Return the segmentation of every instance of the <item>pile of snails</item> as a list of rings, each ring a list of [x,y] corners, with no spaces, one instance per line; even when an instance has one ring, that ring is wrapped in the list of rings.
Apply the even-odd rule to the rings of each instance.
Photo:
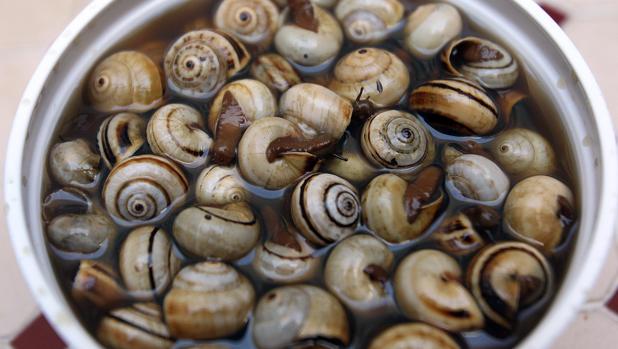
[[[160,48],[118,51],[100,60],[91,71],[83,90],[85,105],[98,125],[96,135],[64,138],[49,149],[48,166],[51,185],[42,207],[50,249],[74,269],[69,293],[81,311],[99,314],[93,329],[101,343],[112,348],[229,348],[243,345],[238,339],[249,333],[252,346],[262,349],[298,347],[340,348],[361,346],[371,348],[467,348],[466,335],[482,332],[501,339],[517,330],[521,314],[550,300],[556,287],[555,254],[566,245],[577,220],[576,198],[567,184],[553,146],[540,132],[517,125],[517,108],[532,103],[521,88],[522,73],[515,55],[498,43],[465,34],[465,22],[457,8],[443,2],[413,6],[402,0],[219,0],[204,27],[190,29]],[[438,67],[430,79],[418,79],[417,68],[422,65]]]

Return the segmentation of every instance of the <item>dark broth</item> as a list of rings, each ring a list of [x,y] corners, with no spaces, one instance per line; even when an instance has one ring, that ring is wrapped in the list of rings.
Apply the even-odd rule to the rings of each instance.
[[[206,22],[208,27],[212,27],[213,6],[208,5],[212,2],[196,1],[172,13],[166,14],[108,51],[110,53],[123,49],[138,49],[148,43],[162,40],[170,44],[177,36]],[[476,348],[511,348],[538,324],[557,290],[549,290],[547,298],[519,312],[516,327],[505,338],[491,335],[492,329],[457,334],[453,336],[463,347]],[[81,90],[75,93],[80,97],[74,104],[65,107],[64,116],[56,131],[55,143],[78,138],[89,140],[93,149],[96,149],[96,136],[99,125],[108,115],[97,112],[81,101]],[[98,252],[87,256],[61,251],[50,245],[49,251],[59,281],[69,300],[71,285],[81,259],[92,259],[104,261],[117,268],[117,257],[120,246],[130,229],[119,226],[118,237]],[[409,321],[397,308],[393,295],[393,286],[389,280],[387,287],[390,298],[388,307],[370,316],[352,313],[348,309],[353,341],[347,348],[362,348],[383,329],[394,324]],[[443,219],[471,204],[454,195],[450,195],[441,212],[430,228],[419,239],[401,244],[388,246],[396,256],[394,265],[410,253],[425,248],[439,248],[436,244],[428,238]],[[525,127],[543,134],[556,148],[559,143],[555,134],[549,134],[542,118],[532,116],[543,115],[544,110],[537,101],[529,99],[515,109],[510,127]],[[406,62],[412,75],[411,89],[428,80],[446,76],[437,57],[429,61],[416,61]],[[556,275],[556,288],[560,287],[573,245],[572,241],[577,230],[576,224],[567,234],[563,242],[549,259]],[[267,191],[246,183],[251,193],[251,204],[256,211],[262,206],[268,205],[278,208],[282,207],[285,196],[289,195],[294,185],[279,191]],[[252,281],[258,297],[278,285],[265,282],[252,270],[251,263],[254,251],[241,259],[232,263]],[[455,137],[440,133],[427,124],[434,137],[440,154],[445,143],[474,140],[482,144],[490,142],[503,125],[499,126],[493,136],[479,137]],[[93,332],[99,320],[104,313],[93,307],[83,308],[70,301],[75,311],[79,314],[84,326]],[[250,320],[244,330],[229,339],[208,342],[224,343],[233,348],[253,348]],[[358,138],[362,124],[355,119],[346,133],[345,149],[354,152],[360,152]],[[190,104],[206,115],[209,108],[208,103],[197,103],[174,96],[168,90],[166,101]],[[561,170],[555,176],[574,189],[572,174],[567,172],[568,164],[561,163]],[[395,38],[379,46],[390,51],[403,50],[400,41]],[[488,36],[477,28],[473,27],[465,20],[463,35]],[[49,177],[44,189],[44,196],[61,188]],[[528,91],[526,72],[522,71],[522,75],[514,89]],[[409,12],[427,1],[402,0]],[[174,214],[158,225],[171,234]],[[183,254],[179,249],[174,249],[185,265],[200,261]],[[192,184],[200,172],[200,168],[185,171]],[[174,348],[182,348],[201,342],[179,340]],[[333,246],[318,250],[323,264]],[[500,231],[493,238],[497,241],[511,240],[509,236]],[[340,53],[340,57],[358,47],[347,43]],[[95,205],[102,206],[99,187],[92,199]],[[321,274],[308,283],[324,287]],[[458,258],[464,271],[471,257]],[[185,207],[194,205],[193,187]],[[317,81],[328,78],[324,76],[314,76],[304,80]],[[372,234],[366,226],[360,226],[357,232]],[[397,108],[408,111],[406,98]],[[357,183],[357,189],[361,194],[367,183]],[[557,148],[557,154],[569,154],[569,149]],[[233,79],[246,78],[250,75],[246,71]],[[147,143],[139,153],[150,153]],[[268,237],[268,231],[262,230],[262,241]],[[103,179],[109,171],[102,165]],[[435,163],[442,166],[439,154]],[[163,296],[159,296],[156,301],[162,303]],[[497,97],[497,92],[489,92],[493,97]],[[558,157],[564,162],[566,157]]]

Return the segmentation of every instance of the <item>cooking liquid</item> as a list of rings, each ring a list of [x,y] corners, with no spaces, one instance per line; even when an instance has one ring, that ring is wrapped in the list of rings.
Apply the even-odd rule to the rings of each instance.
[[[578,228],[576,223],[565,235],[564,240],[549,259],[554,270],[556,283],[544,299],[520,311],[514,329],[509,333],[501,333],[490,325],[484,330],[452,335],[465,348],[509,348],[514,346],[530,332],[543,316],[561,283],[567,266],[573,245],[572,241]],[[161,42],[169,44],[186,31],[203,27],[212,28],[215,5],[211,7],[207,1],[196,1],[174,12],[166,14],[110,50],[108,54],[124,49],[138,49],[150,46],[162,50]],[[74,303],[70,296],[71,285],[81,259],[94,259],[108,263],[117,269],[117,258],[120,247],[130,229],[119,225],[117,238],[95,253],[88,255],[63,252],[49,244],[49,251],[59,281],[74,310],[80,315],[84,325],[94,334],[99,320],[105,313],[94,307],[83,307]],[[393,286],[390,279],[385,286],[390,297],[384,307],[371,313],[355,313],[348,309],[352,342],[345,348],[363,348],[384,329],[398,323],[411,322],[397,308],[394,298]],[[525,127],[541,133],[552,143],[560,161],[560,171],[554,175],[577,192],[571,173],[567,172],[568,165],[565,154],[570,154],[569,149],[562,145],[543,123],[543,110],[537,100],[528,99],[515,108],[509,127]],[[76,103],[65,108],[63,121],[59,126],[55,143],[80,138],[90,141],[91,147],[96,150],[96,139],[99,126],[108,115],[96,112],[80,100]],[[391,278],[400,260],[414,251],[427,248],[440,249],[429,237],[444,219],[473,204],[443,187],[448,199],[432,225],[416,240],[396,245],[387,244],[395,256],[395,267],[390,273]],[[294,185],[280,191],[270,191],[245,183],[251,194],[250,203],[257,213],[262,206],[270,206],[285,214],[290,222],[289,209],[284,209],[285,197],[291,195]],[[428,80],[447,76],[438,57],[428,61],[404,59],[412,75],[410,90]],[[438,148],[435,164],[444,167],[441,161],[442,148],[447,143],[473,140],[481,144],[490,143],[498,132],[508,126],[500,123],[492,135],[481,137],[456,137],[438,131],[426,123],[422,115],[417,114],[432,133]],[[252,333],[252,318],[244,329],[232,337],[215,341],[178,340],[174,348],[185,348],[198,343],[221,343],[233,348],[253,348]],[[264,294],[279,285],[266,282],[253,271],[251,264],[254,255],[254,250],[233,264],[253,282],[258,299]],[[346,151],[361,153],[359,139],[362,123],[358,120],[353,120],[341,144]],[[166,97],[167,103],[183,103],[195,106],[206,118],[209,107],[207,103],[198,103],[175,96],[168,89]],[[184,171],[192,184],[185,208],[195,204],[194,183],[202,168],[197,168]],[[395,35],[393,39],[378,46],[401,55],[406,55],[399,36]],[[474,28],[464,19],[463,36],[471,35],[493,39],[478,28]],[[109,172],[101,162],[102,178],[100,187],[91,197],[94,205],[102,207],[100,193],[104,179]],[[171,238],[174,213],[156,224],[164,229]],[[522,66],[518,83],[513,88],[524,92],[528,91],[526,73]],[[187,265],[201,261],[185,254],[176,246],[175,253]],[[62,188],[49,177],[44,190],[45,196]],[[489,241],[513,240],[498,227]],[[402,0],[409,12],[427,1]],[[303,77],[306,82],[328,81],[328,76],[324,74]],[[333,245],[316,251],[323,265]],[[464,273],[473,256],[457,257]],[[339,58],[359,47],[346,42],[340,54]],[[308,283],[325,288],[321,273]],[[374,234],[362,222],[356,233]],[[398,107],[394,108],[408,111],[407,94]],[[363,192],[368,182],[354,183],[359,193]],[[262,242],[270,236],[262,223]],[[138,154],[151,153],[146,143]],[[244,72],[233,79],[250,78],[248,72]],[[489,91],[494,100],[498,97],[497,92]],[[155,300],[162,304],[165,293]],[[383,168],[378,174],[392,172]],[[512,186],[517,182],[511,178]],[[75,94],[81,97],[81,90]],[[515,57],[518,52],[511,50]],[[306,346],[300,342],[298,347]]]

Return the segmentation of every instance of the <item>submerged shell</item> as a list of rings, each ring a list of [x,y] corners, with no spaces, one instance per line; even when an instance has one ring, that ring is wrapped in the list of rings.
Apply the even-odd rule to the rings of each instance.
[[[251,75],[256,79],[260,81],[270,88],[281,93],[286,92],[289,88],[302,82],[301,78],[291,65],[280,55],[273,53],[269,53],[257,57],[251,67]]]
[[[361,45],[375,45],[387,39],[390,34],[394,32],[403,17],[405,9],[400,0],[384,0],[380,1],[370,0],[340,0],[335,10],[335,15],[341,23],[347,37],[351,42]]]
[[[491,142],[490,151],[496,160],[506,172],[512,175],[523,178],[538,175],[550,175],[554,173],[557,167],[556,155],[550,143],[541,135],[531,130],[519,128],[510,129],[498,135],[495,140]]]
[[[108,217],[102,214],[94,213],[89,213],[85,214],[65,214],[54,218],[48,226],[47,235],[51,243],[56,247],[66,252],[87,253],[92,253],[98,251],[107,241],[112,241],[117,232],[116,226]]]
[[[223,0],[219,6],[214,16],[217,28],[227,31],[236,36],[239,40],[248,45],[252,45],[262,49],[268,47],[272,42],[275,34],[279,26],[279,10],[275,4],[270,0]]]
[[[199,204],[209,206],[224,205],[232,203],[237,203],[249,200],[249,193],[242,183],[236,170],[233,168],[216,165],[212,165],[203,170],[196,181],[196,199]]]
[[[53,146],[50,152],[49,159],[49,166],[52,177],[59,183],[64,186],[71,186],[86,190],[90,190],[95,188],[99,181],[100,175],[100,156],[92,151],[88,142],[83,139],[77,139],[77,140],[60,143]]]
[[[99,129],[97,137],[99,151],[101,156],[108,168],[112,168],[116,163],[134,155],[142,146],[145,142],[146,120],[137,114],[131,113],[121,113],[109,117],[103,122]]]
[[[107,309],[115,307],[122,304],[128,300],[127,294],[120,284],[118,274],[108,265],[101,262],[90,260],[81,260],[78,271],[73,281],[71,293],[73,299],[82,304],[88,302],[100,309]]]
[[[496,204],[501,204],[508,193],[510,186],[510,181],[504,172],[492,161],[482,156],[474,154],[464,154],[455,159],[452,163],[447,166],[447,182],[451,184],[455,190],[465,197],[471,200],[483,202],[492,202]]]
[[[428,325],[421,323],[404,323],[389,328],[373,339],[368,348],[371,349],[461,349],[458,343],[446,332]]]
[[[442,3],[435,3],[419,6],[408,18],[405,30],[405,45],[408,51],[413,54],[416,58],[423,59],[429,59],[435,56],[444,46],[461,33],[463,25],[461,16],[456,8],[450,4]]]

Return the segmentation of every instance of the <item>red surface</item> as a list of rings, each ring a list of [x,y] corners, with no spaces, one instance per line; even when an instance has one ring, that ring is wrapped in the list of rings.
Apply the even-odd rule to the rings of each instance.
[[[49,324],[43,315],[39,315],[36,319],[27,326],[10,344],[16,349],[62,349],[66,347],[65,345]]]
[[[618,290],[616,290],[614,294],[610,300],[606,303],[606,306],[611,310],[618,315]]]
[[[561,25],[567,18],[566,14],[560,10],[550,5],[549,5],[542,3],[540,5],[557,24]]]

